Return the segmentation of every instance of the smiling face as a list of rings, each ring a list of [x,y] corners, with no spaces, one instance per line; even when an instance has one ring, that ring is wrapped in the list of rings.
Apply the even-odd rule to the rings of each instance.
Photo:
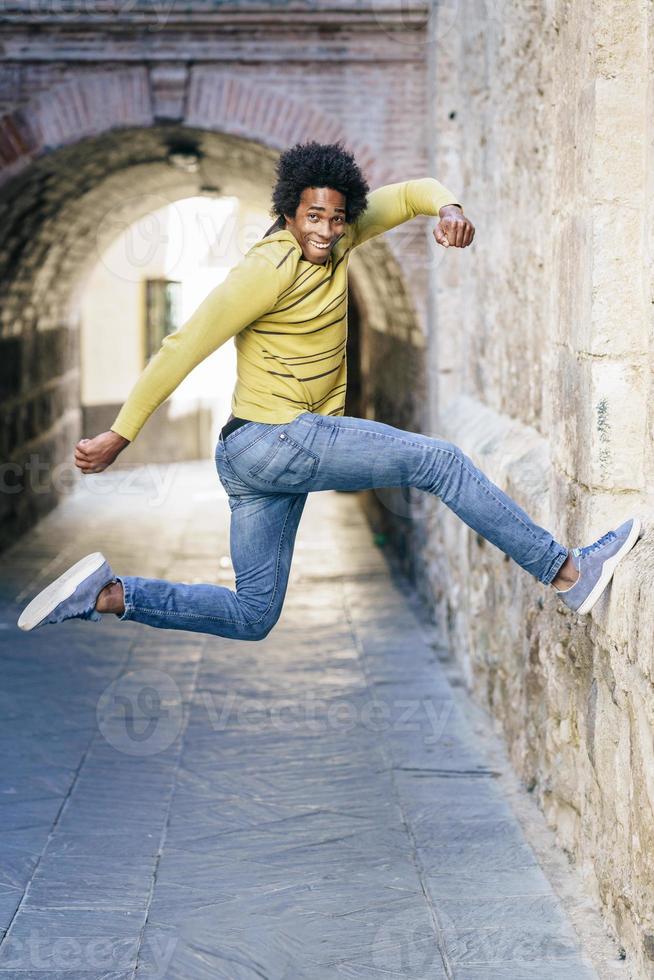
[[[328,188],[305,188],[302,192],[295,217],[285,215],[286,227],[294,236],[300,244],[304,258],[313,263],[323,264],[327,261],[334,243],[345,229],[345,197],[341,192]]]

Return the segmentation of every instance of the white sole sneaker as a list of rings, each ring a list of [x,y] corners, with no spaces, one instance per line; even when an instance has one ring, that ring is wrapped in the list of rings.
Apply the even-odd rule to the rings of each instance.
[[[641,520],[634,516],[632,528],[620,549],[610,558],[604,562],[600,577],[592,590],[578,609],[577,614],[583,614],[589,612],[599,599],[611,580],[617,566],[636,543],[641,529]]]
[[[38,594],[26,607],[21,614],[17,623],[20,629],[27,631],[31,630],[54,610],[57,605],[71,596],[80,583],[99,568],[105,560],[104,554],[96,552],[88,555],[78,561]]]

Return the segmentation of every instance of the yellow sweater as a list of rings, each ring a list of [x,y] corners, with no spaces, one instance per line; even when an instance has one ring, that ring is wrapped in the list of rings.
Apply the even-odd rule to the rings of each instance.
[[[179,330],[167,336],[135,384],[110,429],[132,441],[154,410],[164,401],[194,367],[234,335],[237,352],[237,378],[230,407],[235,416],[261,422],[287,422],[306,410],[327,415],[343,415],[346,387],[347,293],[347,264],[352,250],[366,241],[420,214],[437,216],[441,207],[458,202],[452,193],[432,177],[386,185],[368,194],[367,210],[353,223],[348,225],[332,249],[325,264],[314,264],[303,258],[300,244],[289,230],[276,231],[255,244],[221,284],[214,288]]]

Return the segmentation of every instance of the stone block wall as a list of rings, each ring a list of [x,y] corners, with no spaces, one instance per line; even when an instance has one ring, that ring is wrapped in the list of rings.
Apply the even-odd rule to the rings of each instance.
[[[463,202],[478,231],[471,249],[447,254],[432,277],[430,299],[431,428],[460,445],[484,471],[566,546],[587,543],[635,512],[644,518],[645,536],[617,572],[610,591],[587,618],[575,617],[557,602],[553,589],[540,585],[434,501],[425,503],[419,583],[448,630],[453,654],[461,659],[471,690],[493,712],[507,739],[516,769],[536,795],[570,860],[582,867],[590,891],[604,907],[607,925],[624,946],[631,977],[654,977],[654,675],[654,593],[651,586],[654,474],[652,470],[652,383],[654,320],[652,277],[652,5],[644,0],[589,0],[513,3],[502,0],[464,0],[434,4],[429,45],[432,172],[462,189]]]

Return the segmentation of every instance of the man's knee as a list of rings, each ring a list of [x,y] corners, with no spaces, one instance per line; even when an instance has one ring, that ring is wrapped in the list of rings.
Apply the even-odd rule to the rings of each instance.
[[[431,447],[424,457],[421,466],[418,487],[437,494],[452,480],[457,480],[466,457],[462,450],[456,444],[440,439],[433,439]]]
[[[245,638],[252,641],[260,641],[266,638],[272,629],[274,624],[269,625],[261,624],[249,624],[246,637]]]
[[[281,610],[275,609],[270,609],[258,617],[249,621],[247,625],[247,639],[257,641],[265,639],[277,623]]]
[[[438,451],[442,454],[445,459],[451,462],[454,461],[460,461],[464,459],[464,454],[460,447],[453,443],[445,440],[435,440]]]
[[[276,624],[280,616],[284,602],[286,590],[279,587],[259,594],[250,588],[245,589],[242,587],[237,593],[240,611],[240,618],[245,625],[243,632],[248,635],[244,638],[255,640],[264,640]]]

